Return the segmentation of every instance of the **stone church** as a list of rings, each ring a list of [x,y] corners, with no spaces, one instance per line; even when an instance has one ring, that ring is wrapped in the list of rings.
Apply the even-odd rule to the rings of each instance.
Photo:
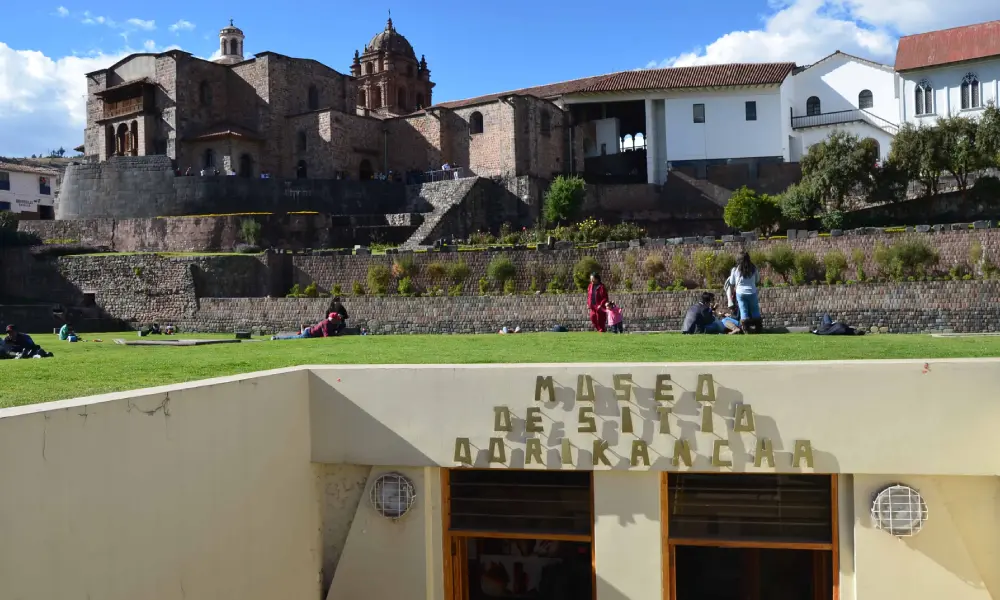
[[[245,33],[231,22],[219,32],[219,57],[209,62],[182,50],[133,54],[106,69],[87,74],[88,94],[84,152],[90,162],[102,162],[116,156],[167,155],[179,172],[234,174],[250,178],[371,179],[379,173],[394,173],[397,179],[437,170],[446,164],[462,167],[465,174],[491,177],[532,176],[547,178],[566,170],[570,147],[566,112],[549,100],[516,93],[453,106],[433,104],[433,83],[426,58],[418,54],[390,20],[354,57],[349,76],[311,59],[298,59],[266,50],[249,57],[244,54]]]

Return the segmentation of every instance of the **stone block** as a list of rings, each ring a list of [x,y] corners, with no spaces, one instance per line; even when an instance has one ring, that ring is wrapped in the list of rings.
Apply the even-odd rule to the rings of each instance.
[[[791,229],[787,230],[786,235],[788,240],[792,240],[796,239],[798,232],[798,231],[794,229]]]
[[[944,231],[945,229],[945,225],[941,224],[937,224],[932,226],[932,230],[939,233]]]
[[[663,238],[653,238],[649,240],[649,247],[664,247],[668,241]],[[678,237],[674,239],[679,239]]]
[[[575,243],[572,241],[556,241],[554,247],[555,250],[573,250],[575,247]]]
[[[919,225],[915,227],[915,231],[918,233],[926,233],[930,232],[931,229],[930,225]]]
[[[600,242],[597,246],[598,250],[611,250],[616,248],[616,242]]]
[[[818,238],[819,236],[819,231],[815,230],[813,230],[808,232],[808,238],[811,239]]]
[[[741,232],[740,237],[745,241],[758,241],[758,236],[757,232]]]
[[[967,223],[953,223],[955,224],[951,224],[950,229],[954,231],[961,231],[969,229],[969,227]]]
[[[705,244],[714,244],[715,242],[715,237],[713,236],[704,236],[701,238],[701,242]]]
[[[683,243],[688,244],[695,244],[700,242],[700,238],[698,237],[684,237],[683,239]]]
[[[991,222],[985,220],[973,221],[973,229],[989,229],[991,226]]]
[[[364,255],[370,255],[371,253],[370,248],[361,246],[355,246],[354,253],[359,256]]]
[[[725,243],[729,243],[734,242],[736,241],[736,237],[732,235],[724,235],[722,236],[721,237],[721,241]]]
[[[637,239],[635,240],[629,240],[628,243],[628,247],[631,248],[636,248],[641,247],[641,241]]]
[[[912,226],[906,226],[905,228],[905,232],[908,233],[913,233],[915,232],[915,228]]]
[[[832,229],[830,232],[831,237],[839,237],[843,236],[843,231],[839,229]]]
[[[536,251],[541,252],[547,252],[551,251],[551,248],[546,244],[538,244],[536,247]]]

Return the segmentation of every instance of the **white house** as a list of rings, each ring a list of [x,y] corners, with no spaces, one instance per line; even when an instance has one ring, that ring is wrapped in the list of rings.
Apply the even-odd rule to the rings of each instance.
[[[902,117],[902,121],[916,125],[931,125],[941,116],[963,114],[975,117],[991,102],[997,103],[1000,93],[1000,20],[908,36],[900,38],[895,64],[900,80],[898,112]]]
[[[797,69],[792,78],[792,107],[791,118],[793,133],[791,161],[799,161],[811,146],[825,139],[835,130],[844,130],[863,138],[872,138],[878,143],[881,158],[887,157],[899,123],[899,102],[896,83],[897,77],[892,67],[837,51],[811,65]]]
[[[0,162],[0,211],[10,211],[18,214],[19,219],[54,219],[55,211],[55,201],[58,194],[58,171],[27,165]]]

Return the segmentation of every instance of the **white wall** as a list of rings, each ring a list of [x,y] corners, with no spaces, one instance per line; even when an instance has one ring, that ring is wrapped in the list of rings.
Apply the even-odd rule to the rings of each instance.
[[[857,136],[861,138],[873,138],[879,143],[880,151],[880,157],[883,161],[888,157],[894,137],[882,129],[863,122],[853,122],[828,126],[803,129],[798,130],[795,135],[800,139],[802,156],[806,154],[810,147],[826,139],[835,131],[840,130]],[[801,156],[795,159],[800,160]]]
[[[596,133],[596,143],[593,152],[594,157],[602,155],[602,144],[605,144],[605,155],[618,154],[620,142],[620,121],[616,118],[608,118],[595,121]]]
[[[997,102],[1000,77],[1000,57],[955,65],[916,70],[902,73],[903,87],[899,104],[902,108],[903,121],[915,124],[933,125],[939,116],[962,114],[977,116],[981,113],[981,109],[961,110],[961,85],[966,74],[972,72],[978,76],[980,84],[981,103],[984,108],[989,101]],[[915,87],[922,79],[927,79],[934,91],[934,101],[933,114],[919,117],[915,115]]]
[[[822,113],[829,113],[859,108],[859,93],[867,89],[873,93],[873,107],[867,110],[871,113],[894,124],[899,124],[899,113],[895,90],[895,73],[842,55],[836,55],[794,75],[795,89],[793,108],[794,116],[805,116],[808,97],[816,96],[820,99]]]
[[[594,560],[597,573],[596,584],[597,600],[647,599],[660,598],[663,589],[662,558],[663,547],[660,508],[661,479],[658,473],[627,473],[605,472],[595,474],[593,484],[594,506]]]
[[[8,173],[10,184],[10,190],[0,190],[0,202],[10,202],[12,212],[37,212],[39,204],[46,206],[53,206],[57,191],[57,175],[43,175],[36,173],[28,173],[17,171],[4,171]],[[45,196],[40,193],[39,181],[40,177],[47,177],[51,193]]]
[[[718,92],[693,92],[674,95],[665,99],[666,153],[668,161],[776,156],[785,156],[787,143],[782,140],[782,130],[781,99],[778,86],[767,90],[729,90]],[[693,105],[698,103],[705,104],[705,123],[693,123]],[[745,108],[746,101],[756,101],[757,121],[747,121]]]

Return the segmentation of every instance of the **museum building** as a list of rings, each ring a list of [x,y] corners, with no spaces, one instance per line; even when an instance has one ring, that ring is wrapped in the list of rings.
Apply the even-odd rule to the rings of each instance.
[[[0,597],[324,599],[398,598],[459,600],[589,598],[604,600],[792,599],[839,600],[889,598],[966,600],[1000,598],[1000,441],[993,435],[1000,411],[992,393],[1000,383],[998,359],[776,363],[372,366],[301,367],[153,389],[0,410],[0,548]]]

